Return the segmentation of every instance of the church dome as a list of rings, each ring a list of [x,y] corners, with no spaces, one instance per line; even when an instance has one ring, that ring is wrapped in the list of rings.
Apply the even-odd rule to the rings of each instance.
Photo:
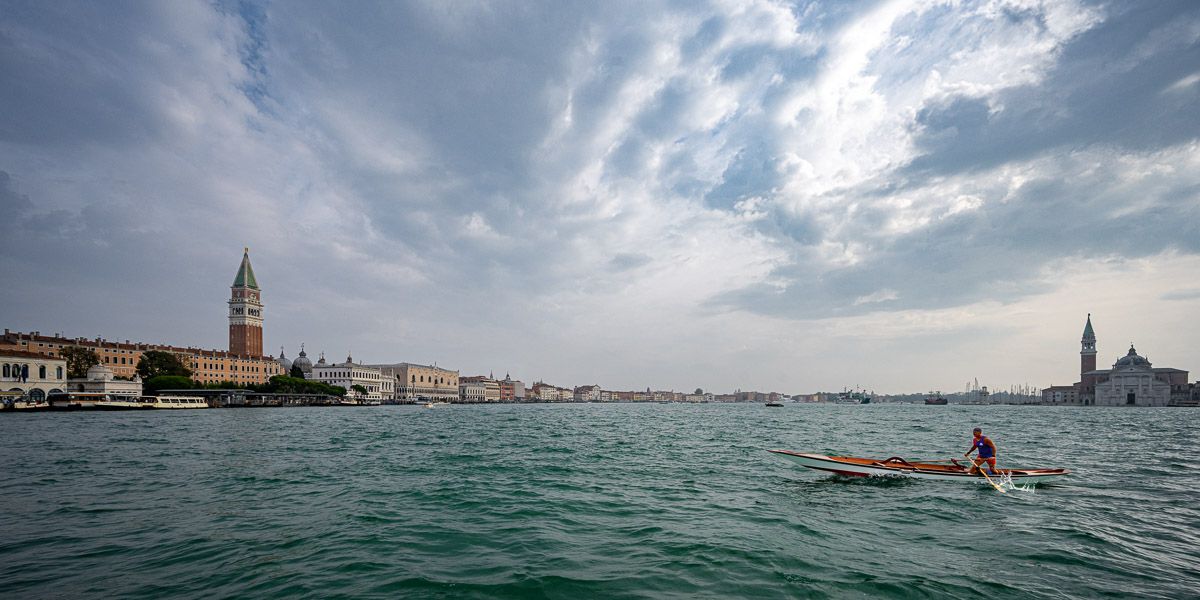
[[[308,358],[302,344],[301,350],[297,358],[292,362],[292,366],[299,367],[303,373],[308,374],[312,372],[312,361]]]
[[[292,361],[285,356],[284,350],[281,346],[281,351],[277,362],[281,367],[285,373],[290,372],[292,365]]]
[[[1126,356],[1122,357],[1114,364],[1114,368],[1122,367],[1143,366],[1148,367],[1151,365],[1150,361],[1146,358],[1137,354],[1133,345],[1132,344]]]
[[[86,374],[86,379],[93,381],[109,381],[113,380],[113,370],[101,364],[96,364],[89,368]]]

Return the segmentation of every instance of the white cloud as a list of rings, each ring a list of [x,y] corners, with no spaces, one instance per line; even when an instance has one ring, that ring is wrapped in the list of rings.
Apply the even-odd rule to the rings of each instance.
[[[900,295],[894,290],[888,289],[884,289],[873,293],[856,298],[853,302],[854,306],[877,303],[898,299]]]

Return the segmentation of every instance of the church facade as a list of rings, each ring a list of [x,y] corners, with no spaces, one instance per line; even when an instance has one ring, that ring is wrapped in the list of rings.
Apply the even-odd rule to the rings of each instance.
[[[1147,357],[1139,355],[1132,344],[1126,354],[1114,362],[1111,369],[1097,369],[1097,342],[1089,313],[1081,339],[1080,366],[1080,380],[1071,386],[1052,386],[1043,390],[1043,404],[1115,406],[1180,406],[1193,404],[1194,386],[1188,385],[1188,371],[1172,368],[1154,367]]]

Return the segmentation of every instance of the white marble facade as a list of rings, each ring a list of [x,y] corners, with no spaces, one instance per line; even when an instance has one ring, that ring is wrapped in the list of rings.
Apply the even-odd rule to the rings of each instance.
[[[1095,406],[1168,406],[1171,399],[1171,383],[1161,374],[1156,372],[1147,358],[1138,355],[1132,345],[1127,355],[1118,360],[1109,371],[1105,373],[1095,385]]]

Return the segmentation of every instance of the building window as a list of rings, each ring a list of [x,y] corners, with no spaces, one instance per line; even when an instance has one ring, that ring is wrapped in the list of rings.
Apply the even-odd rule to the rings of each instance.
[[[40,365],[39,368],[39,379],[46,379],[46,366],[44,365]]]
[[[2,376],[6,378],[11,376],[10,374],[11,372],[9,364],[4,364],[2,370]]]
[[[63,367],[59,366],[56,370],[56,378],[59,379],[63,379]]]

